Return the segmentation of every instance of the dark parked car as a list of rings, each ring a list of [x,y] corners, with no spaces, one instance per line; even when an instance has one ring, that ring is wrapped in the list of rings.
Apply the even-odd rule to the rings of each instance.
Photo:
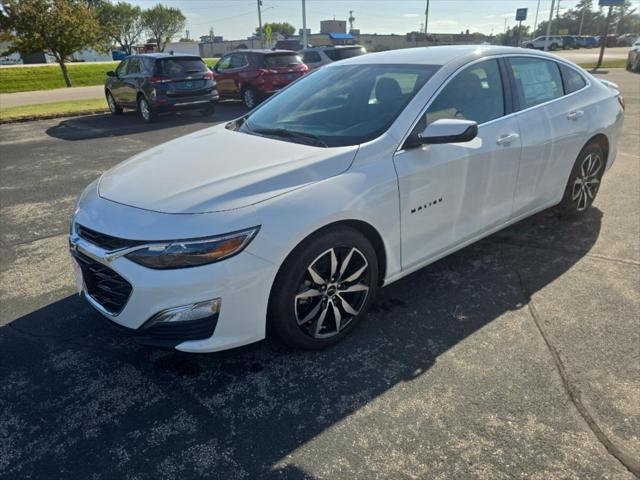
[[[126,57],[119,65],[115,72],[110,70],[105,86],[105,93],[110,110],[115,115],[121,114],[124,108],[137,109],[144,121],[153,122],[159,113],[184,109],[198,109],[207,115],[213,114],[215,104],[219,98],[212,72],[200,57],[192,55],[157,53],[159,54],[143,54]]]
[[[288,85],[308,72],[308,69],[296,52],[285,50],[273,50],[249,49],[236,51],[222,57],[213,69],[214,77],[217,83],[217,88],[221,99],[241,99],[248,108],[252,109],[263,99]]]
[[[563,43],[563,49],[575,49],[579,48],[576,41],[576,36],[565,35],[563,37],[562,35]]]

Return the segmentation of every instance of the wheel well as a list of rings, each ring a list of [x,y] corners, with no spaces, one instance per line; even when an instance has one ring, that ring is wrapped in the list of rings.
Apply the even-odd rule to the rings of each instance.
[[[603,149],[605,166],[608,160],[609,148],[609,142],[607,138],[604,134],[598,134],[589,139],[586,145],[593,144],[591,143],[596,143]]]

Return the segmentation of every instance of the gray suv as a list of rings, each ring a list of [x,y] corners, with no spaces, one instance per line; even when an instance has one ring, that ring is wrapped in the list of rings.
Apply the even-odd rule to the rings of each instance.
[[[302,56],[302,60],[309,68],[311,70],[330,63],[341,60],[365,54],[367,51],[363,46],[353,45],[337,46],[331,45],[329,46],[310,47],[297,52]]]
[[[145,122],[153,122],[159,113],[184,109],[200,109],[205,116],[213,114],[215,104],[218,100],[217,86],[211,71],[199,56],[190,55],[157,53],[158,54],[144,54],[129,56],[122,60],[115,71],[107,72],[108,77],[105,83],[105,94],[110,111],[115,115],[121,114],[124,108],[136,109]]]

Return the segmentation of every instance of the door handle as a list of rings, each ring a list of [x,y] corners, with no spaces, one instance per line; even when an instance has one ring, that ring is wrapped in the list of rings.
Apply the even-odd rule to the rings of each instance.
[[[503,146],[507,146],[511,144],[511,143],[519,138],[519,134],[515,133],[509,133],[511,134],[506,134],[499,137],[497,141],[496,140],[497,145]]]
[[[580,110],[575,110],[570,112],[566,115],[567,119],[574,121],[578,120],[578,119],[584,115],[584,111]]]

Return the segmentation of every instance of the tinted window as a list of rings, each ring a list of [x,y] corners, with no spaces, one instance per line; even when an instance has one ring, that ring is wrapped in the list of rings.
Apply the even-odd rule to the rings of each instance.
[[[248,133],[259,129],[280,130],[299,132],[317,136],[329,146],[353,145],[372,140],[385,132],[418,91],[440,67],[431,65],[363,64],[321,68],[290,85],[286,90],[254,110],[240,129]]]
[[[230,55],[228,56],[222,57],[215,67],[216,71],[222,72],[224,70],[229,68],[231,61],[231,57]]]
[[[497,60],[489,60],[474,65],[459,73],[452,81],[447,84],[427,110],[426,119],[426,125],[438,119],[460,119],[471,120],[481,124],[503,116],[505,112],[503,88]]]
[[[362,55],[367,52],[361,47],[354,48],[343,48],[329,49],[324,52],[332,61],[336,61],[348,58],[350,58]]]
[[[234,54],[231,56],[230,67],[228,68],[240,68],[248,64],[247,63],[245,56],[241,54]]]
[[[158,74],[174,78],[180,78],[200,73],[204,73],[208,70],[205,64],[200,58],[166,58],[158,61],[156,65],[156,70]]]
[[[130,59],[127,70],[127,74],[135,74],[140,73],[142,69],[141,66],[141,62],[139,58],[133,57],[135,58]]]
[[[118,76],[126,74],[129,61],[129,59],[124,59],[119,65],[116,70],[116,72]]]
[[[541,59],[529,58],[511,58],[509,60],[515,79],[519,101],[520,109],[525,109],[563,96],[563,87],[559,69],[555,62]]]
[[[306,63],[316,63],[321,62],[321,58],[318,52],[314,51],[308,51],[303,53],[303,62]]]
[[[574,69],[564,65],[560,66],[562,73],[565,94],[569,94],[579,90],[586,86],[586,82],[583,76]]]
[[[293,53],[288,53],[284,54],[273,54],[265,56],[265,63],[268,68],[273,68],[286,67],[303,63],[301,59],[297,54]]]

